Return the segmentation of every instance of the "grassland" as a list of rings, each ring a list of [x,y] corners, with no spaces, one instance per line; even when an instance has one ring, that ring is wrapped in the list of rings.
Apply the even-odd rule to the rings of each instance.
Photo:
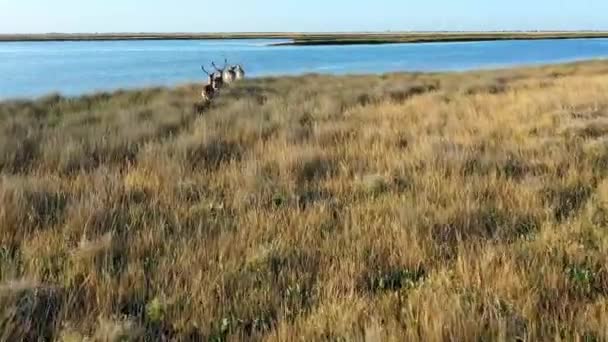
[[[337,77],[316,75],[248,80],[228,88],[203,114],[193,109],[199,86],[122,91],[70,98],[53,95],[30,101],[9,101],[0,103],[0,340],[162,340],[357,340],[380,341],[415,340],[607,340],[608,334],[608,62],[587,62],[559,66],[450,74],[399,74]]]
[[[289,45],[338,45],[371,44],[410,43],[435,42],[454,42],[477,41],[510,40],[563,39],[598,38],[608,38],[608,32],[596,31],[533,31],[529,32],[523,31],[505,32],[393,32],[375,33],[371,32],[351,33],[307,33],[301,32],[235,33],[112,33],[90,34],[68,34],[60,33],[38,34],[0,34],[0,41],[96,41],[119,40],[167,40],[222,39],[288,39],[294,41],[272,44],[276,46]]]

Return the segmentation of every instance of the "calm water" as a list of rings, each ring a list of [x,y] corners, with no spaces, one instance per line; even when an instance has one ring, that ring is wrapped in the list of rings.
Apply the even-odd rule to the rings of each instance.
[[[171,85],[204,79],[199,65],[213,59],[219,62],[225,57],[232,62],[238,62],[244,65],[250,77],[270,75],[292,75],[312,72],[340,74],[353,73],[381,73],[393,71],[431,71],[476,69],[559,62],[608,57],[608,39],[578,39],[572,40],[506,41],[484,42],[404,44],[388,45],[277,47],[268,46],[270,40],[182,41],[120,41],[98,42],[28,42],[0,43],[0,98],[38,96],[53,92],[75,95],[97,91],[157,85]]]

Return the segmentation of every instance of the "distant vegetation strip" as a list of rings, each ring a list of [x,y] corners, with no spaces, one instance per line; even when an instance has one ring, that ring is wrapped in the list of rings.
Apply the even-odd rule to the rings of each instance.
[[[226,34],[218,33],[206,34],[184,33],[119,33],[97,34],[76,34],[51,33],[47,34],[0,34],[0,42],[17,41],[96,41],[119,40],[187,40],[210,39],[277,39],[286,38],[288,34],[242,33],[232,33]]]
[[[334,36],[326,38],[308,37],[294,39],[290,42],[284,42],[273,44],[275,46],[312,45],[347,45],[370,44],[422,43],[435,42],[458,42],[481,41],[516,40],[566,39],[608,38],[608,32],[600,33],[529,33],[507,34],[502,33],[492,34],[481,34],[477,33],[469,34],[454,34],[450,33],[432,34],[428,35],[424,34],[396,35],[355,36],[357,37],[346,36],[342,37],[338,36]]]
[[[362,33],[293,33],[285,32],[263,33],[115,33],[93,34],[68,34],[60,33],[38,34],[6,34],[0,35],[0,42],[17,41],[94,41],[117,40],[186,40],[209,39],[289,39],[294,41],[278,43],[271,45],[335,45],[368,44],[410,43],[427,42],[449,42],[472,41],[508,40],[561,39],[590,38],[608,38],[608,32],[594,31],[575,31],[553,32],[546,31],[532,32],[525,32],[438,32]]]

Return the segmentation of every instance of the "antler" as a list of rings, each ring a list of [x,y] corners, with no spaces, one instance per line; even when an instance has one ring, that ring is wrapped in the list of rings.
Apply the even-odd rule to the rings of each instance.
[[[210,73],[206,71],[203,65],[201,65],[201,67],[203,71],[204,72],[208,75],[210,76]]]
[[[219,69],[212,60],[212,65],[216,70],[220,72],[224,70],[223,69]]]

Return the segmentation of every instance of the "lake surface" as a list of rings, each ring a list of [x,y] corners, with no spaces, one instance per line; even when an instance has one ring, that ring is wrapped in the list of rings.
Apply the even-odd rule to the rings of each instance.
[[[503,41],[340,46],[287,46],[273,47],[268,45],[279,40],[169,40],[147,41],[15,42],[0,43],[0,98],[31,97],[57,92],[67,95],[75,95],[103,90],[161,85],[173,85],[195,81],[200,83],[204,78],[199,65],[215,60],[217,64],[227,57],[230,62],[241,63],[245,66],[248,77],[276,75],[294,75],[308,73],[355,74],[364,73],[382,73],[396,71],[454,71],[563,62],[608,57],[608,39],[539,40],[531,41]]]

